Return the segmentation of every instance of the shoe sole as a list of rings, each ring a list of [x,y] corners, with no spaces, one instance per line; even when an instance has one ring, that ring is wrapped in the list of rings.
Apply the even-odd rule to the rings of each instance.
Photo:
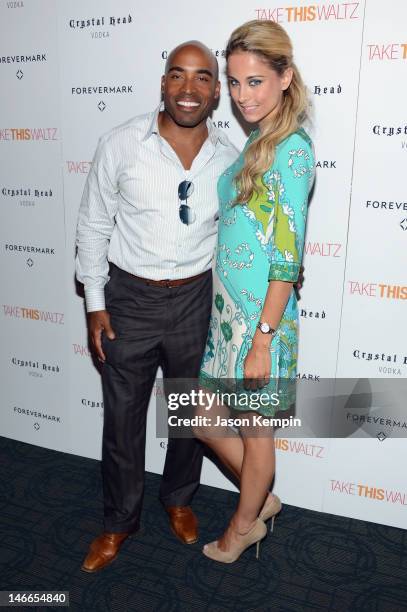
[[[196,539],[189,541],[187,541],[181,538],[176,532],[173,528],[174,527],[170,526],[172,532],[178,540],[184,544],[189,545],[196,543],[199,539],[199,537],[196,538]]]
[[[116,560],[118,556],[118,554],[111,559],[103,565],[100,567],[96,569],[88,569],[83,566],[80,567],[81,571],[88,573],[96,573],[104,569]]]

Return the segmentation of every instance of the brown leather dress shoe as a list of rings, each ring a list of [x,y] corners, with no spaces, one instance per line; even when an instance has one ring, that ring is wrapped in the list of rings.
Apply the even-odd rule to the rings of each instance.
[[[168,514],[170,519],[170,525],[173,532],[181,542],[188,544],[192,544],[198,541],[198,522],[196,517],[192,510],[189,506],[171,506],[166,508]]]
[[[92,541],[87,555],[81,567],[81,570],[90,573],[96,572],[102,569],[115,560],[118,554],[120,548],[125,539],[131,534],[128,533],[103,533]]]

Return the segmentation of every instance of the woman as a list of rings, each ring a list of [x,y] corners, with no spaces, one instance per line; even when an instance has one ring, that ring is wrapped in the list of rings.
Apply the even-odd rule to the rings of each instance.
[[[247,547],[261,540],[267,534],[264,521],[275,516],[281,508],[280,500],[269,492],[274,473],[275,452],[273,435],[259,432],[252,415],[273,416],[277,410],[289,409],[294,399],[291,382],[295,384],[297,349],[297,304],[293,286],[297,279],[302,258],[309,191],[314,173],[314,160],[311,140],[300,126],[306,113],[307,100],[303,82],[294,63],[291,41],[281,26],[271,21],[250,21],[232,32],[226,49],[228,85],[233,101],[245,121],[256,126],[239,158],[219,179],[220,216],[212,314],[206,349],[201,367],[200,382],[204,389],[230,390],[240,388],[240,397],[253,400],[255,390],[267,393],[270,400],[264,405],[237,401],[216,405],[221,417],[229,409],[246,411],[238,435],[227,427],[216,431],[214,425],[196,431],[197,435],[212,448],[225,465],[240,480],[240,497],[238,506],[224,534],[216,541],[206,545],[203,550],[205,555],[215,560],[229,563],[235,561]],[[238,381],[244,381],[245,392]]]

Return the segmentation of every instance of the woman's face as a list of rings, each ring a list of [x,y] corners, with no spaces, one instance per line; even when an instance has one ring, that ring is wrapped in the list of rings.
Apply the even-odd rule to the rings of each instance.
[[[281,104],[283,93],[290,85],[292,77],[292,69],[288,68],[281,76],[267,65],[257,54],[249,52],[237,51],[228,56],[227,73],[230,93],[237,107],[247,122],[258,124],[261,132],[268,123]]]

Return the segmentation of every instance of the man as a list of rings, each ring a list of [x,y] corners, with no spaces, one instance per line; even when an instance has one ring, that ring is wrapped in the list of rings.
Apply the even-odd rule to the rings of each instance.
[[[222,132],[213,127],[209,117],[220,90],[217,61],[208,48],[194,41],[178,46],[169,56],[161,83],[163,107],[152,113],[134,118],[111,131],[100,140],[86,185],[79,213],[77,236],[77,278],[84,283],[90,338],[96,353],[101,361],[104,404],[102,471],[104,499],[104,532],[93,541],[81,569],[88,572],[98,571],[115,559],[124,540],[138,530],[144,483],[146,413],[157,370],[160,365],[166,378],[197,378],[206,339],[210,314],[212,288],[211,265],[216,239],[218,208],[216,188],[217,178],[237,157],[237,151]],[[191,498],[198,487],[203,456],[200,444],[196,439],[170,439],[160,489],[160,498],[168,513],[172,529],[181,541],[191,544],[197,540],[197,521],[190,507]]]

